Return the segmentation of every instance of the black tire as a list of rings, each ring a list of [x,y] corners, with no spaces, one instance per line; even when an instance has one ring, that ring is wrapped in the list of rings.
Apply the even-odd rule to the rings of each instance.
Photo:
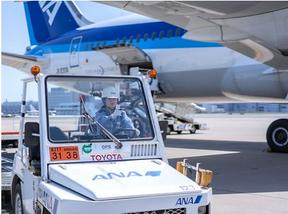
[[[177,131],[176,130],[177,134],[181,134],[183,132],[181,131]]]
[[[192,126],[191,130],[190,128],[190,133],[193,134],[195,134],[197,129],[196,128],[195,126]]]
[[[1,196],[2,207],[4,207],[4,205],[10,207],[11,198],[11,194],[10,191],[4,190],[2,190],[1,193],[2,198]]]
[[[18,183],[15,188],[15,191],[13,197],[13,213],[16,214],[24,214],[23,205],[22,195],[21,188],[20,184]]]
[[[280,119],[271,123],[267,130],[266,137],[267,142],[272,152],[277,152],[288,153],[288,120],[286,119]]]

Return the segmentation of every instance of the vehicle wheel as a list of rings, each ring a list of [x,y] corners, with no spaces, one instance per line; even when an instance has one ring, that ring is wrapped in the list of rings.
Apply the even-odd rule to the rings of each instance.
[[[2,196],[1,199],[2,204],[5,204],[9,205],[11,201],[11,196],[10,191],[4,190],[2,190],[1,195]]]
[[[191,130],[190,128],[190,133],[193,134],[197,133],[196,132],[196,127],[194,126],[192,126]]]
[[[13,197],[15,198],[13,198],[14,204],[13,202],[14,207],[13,205],[14,214],[23,214],[24,212],[23,208],[23,204],[22,197],[21,188],[20,184],[17,184],[15,189],[15,193]]]
[[[177,131],[177,134],[181,134],[183,132],[181,131]]]
[[[269,146],[273,152],[288,152],[288,120],[286,119],[280,119],[271,123],[267,130],[266,136],[267,142]]]

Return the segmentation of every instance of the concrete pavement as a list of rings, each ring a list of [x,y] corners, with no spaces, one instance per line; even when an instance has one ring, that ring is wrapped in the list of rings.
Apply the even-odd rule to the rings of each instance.
[[[265,115],[261,117],[249,115],[222,116],[224,117],[214,118],[198,118],[199,120],[207,123],[209,130],[201,130],[195,134],[170,135],[166,142],[168,158],[171,165],[175,166],[176,161],[185,158],[193,165],[200,161],[203,168],[211,169],[214,173],[213,184],[213,197],[212,212],[218,214],[240,214],[247,213],[272,214],[270,213],[284,214],[288,214],[288,154],[277,154],[269,152],[265,141],[265,134],[267,126],[275,118]]]

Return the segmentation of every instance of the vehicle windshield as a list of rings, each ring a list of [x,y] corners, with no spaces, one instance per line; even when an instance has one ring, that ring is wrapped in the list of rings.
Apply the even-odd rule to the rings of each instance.
[[[96,77],[69,77],[49,76],[46,81],[47,104],[48,110],[48,137],[51,142],[68,142],[107,141],[111,141],[113,137],[120,140],[135,140],[152,139],[154,135],[148,110],[141,82],[135,78],[118,78]],[[108,135],[112,133],[112,138]]]

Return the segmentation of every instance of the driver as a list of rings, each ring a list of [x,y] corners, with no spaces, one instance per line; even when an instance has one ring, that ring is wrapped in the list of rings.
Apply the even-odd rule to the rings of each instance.
[[[140,132],[139,130],[135,128],[131,119],[129,118],[124,110],[120,110],[117,104],[119,97],[119,91],[117,91],[115,87],[111,86],[104,88],[102,92],[102,99],[103,105],[100,110],[96,112],[95,119],[102,125],[110,132],[114,135],[121,132],[121,130],[130,137],[133,137],[133,135],[139,136]],[[98,128],[96,134],[98,135],[100,134],[100,130]],[[127,129],[126,131],[124,130]]]

